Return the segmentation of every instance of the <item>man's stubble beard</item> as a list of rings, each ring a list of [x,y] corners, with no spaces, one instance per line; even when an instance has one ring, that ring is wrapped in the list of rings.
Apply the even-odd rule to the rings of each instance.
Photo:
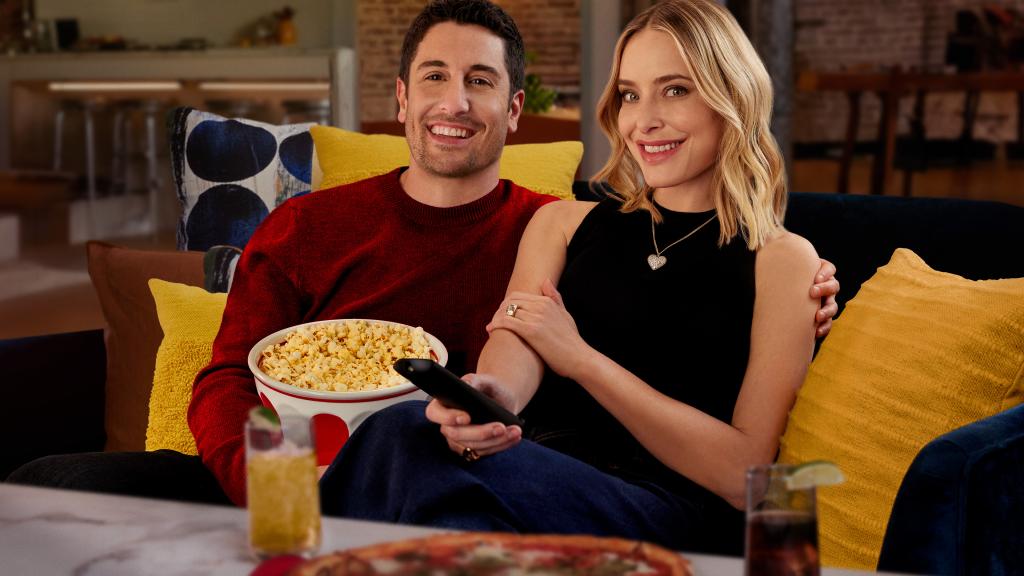
[[[461,178],[475,174],[488,167],[500,160],[508,130],[503,131],[500,138],[495,138],[491,141],[485,142],[481,148],[470,150],[465,159],[453,165],[445,160],[454,161],[453,157],[442,151],[433,156],[428,154],[429,136],[427,128],[422,126],[414,140],[412,153],[420,167],[432,175],[449,178]]]

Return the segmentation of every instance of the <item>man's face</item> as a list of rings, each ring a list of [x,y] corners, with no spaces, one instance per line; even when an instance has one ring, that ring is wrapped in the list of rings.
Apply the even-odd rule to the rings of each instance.
[[[399,78],[395,92],[399,103],[398,120],[404,123],[413,163],[433,175],[455,178],[474,174],[499,162],[507,133],[515,131],[523,100],[523,91],[518,91],[509,101],[510,81],[504,59],[504,40],[481,26],[444,22],[431,27],[420,43],[410,68],[408,87]]]

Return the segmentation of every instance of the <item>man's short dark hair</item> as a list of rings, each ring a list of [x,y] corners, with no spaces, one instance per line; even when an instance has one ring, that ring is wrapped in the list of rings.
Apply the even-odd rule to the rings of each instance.
[[[435,0],[425,7],[413,21],[404,39],[400,64],[399,77],[408,87],[411,64],[422,40],[431,27],[437,24],[450,21],[461,24],[482,26],[504,40],[505,62],[510,80],[510,96],[524,87],[525,52],[522,39],[514,20],[498,6],[486,0]]]

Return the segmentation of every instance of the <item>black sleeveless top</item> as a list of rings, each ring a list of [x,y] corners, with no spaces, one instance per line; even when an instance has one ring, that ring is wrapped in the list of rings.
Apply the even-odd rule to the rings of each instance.
[[[585,341],[657,390],[725,422],[730,422],[747,364],[755,293],[754,272],[756,252],[748,250],[740,237],[719,248],[719,227],[717,218],[675,246],[664,248],[707,221],[715,212],[688,213],[674,212],[658,207],[665,221],[656,226],[657,242],[668,262],[653,271],[646,260],[653,252],[650,214],[645,210],[622,214],[618,200],[606,199],[593,208],[583,220],[567,247],[567,260],[558,288]],[[718,497],[663,465],[636,441],[628,431],[578,384],[549,372],[524,413],[529,439],[576,457],[604,471],[632,481],[651,482],[687,500],[699,509],[738,512]]]

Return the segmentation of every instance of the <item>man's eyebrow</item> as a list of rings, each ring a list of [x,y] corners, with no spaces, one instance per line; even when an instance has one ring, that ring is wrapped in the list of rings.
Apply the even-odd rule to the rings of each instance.
[[[683,80],[692,82],[691,78],[678,74],[670,74],[658,77],[654,81],[655,84],[662,84],[677,80]],[[620,85],[631,86],[636,86],[636,83],[630,80],[620,78],[616,83]]]
[[[421,63],[417,66],[417,70],[425,68],[447,68],[447,64],[443,61],[439,60],[429,60]]]
[[[417,70],[427,68],[448,68],[448,64],[443,61],[439,60],[428,60],[421,63],[417,66]],[[499,71],[495,68],[491,66],[483,64],[475,64],[469,67],[473,71],[484,72],[496,76],[500,75]]]
[[[484,72],[496,76],[500,75],[499,71],[494,67],[483,64],[475,64],[470,67],[470,70]]]

